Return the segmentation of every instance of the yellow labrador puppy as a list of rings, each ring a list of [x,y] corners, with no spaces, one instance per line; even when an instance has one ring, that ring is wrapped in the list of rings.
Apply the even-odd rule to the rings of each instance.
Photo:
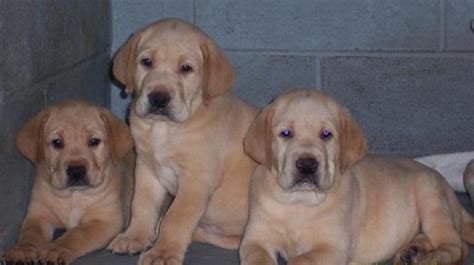
[[[155,242],[152,248],[140,256],[138,264],[181,264],[186,250],[192,240],[207,242],[225,248],[237,248],[246,223],[248,208],[248,187],[251,175],[256,163],[244,153],[242,142],[250,124],[257,114],[257,109],[231,95],[228,91],[234,80],[234,70],[217,44],[197,27],[178,19],[165,19],[150,25],[135,33],[114,58],[113,72],[116,78],[125,85],[126,92],[135,94],[130,111],[130,124],[137,151],[136,174],[136,183],[132,206],[131,223],[125,232],[117,236],[109,245],[109,249],[118,253],[135,253],[143,250]],[[168,193],[175,198],[159,223],[159,212]]]
[[[133,162],[133,142],[127,125],[106,109],[83,101],[64,101],[48,108],[38,114],[25,125],[17,135],[17,146],[21,153],[34,163],[36,172],[28,210],[22,225],[18,243],[5,251],[4,258],[8,263],[19,264],[32,263],[39,260],[44,264],[69,264],[82,255],[103,247],[122,229],[126,220],[133,187],[133,172],[123,162]],[[56,228],[66,229],[65,233],[52,243],[53,233]]]
[[[325,94],[312,90],[298,90],[279,97],[259,114],[249,131],[244,142],[245,150],[261,164],[253,173],[251,189],[250,216],[240,250],[241,262],[246,265],[257,265],[276,264],[276,253],[281,254],[291,265],[340,264],[365,264],[386,260],[398,253],[396,261],[399,264],[417,262],[433,264],[451,264],[461,259],[467,247],[465,242],[474,243],[473,221],[457,201],[455,194],[442,176],[432,169],[410,160],[366,156],[366,141],[361,130],[347,110]]]

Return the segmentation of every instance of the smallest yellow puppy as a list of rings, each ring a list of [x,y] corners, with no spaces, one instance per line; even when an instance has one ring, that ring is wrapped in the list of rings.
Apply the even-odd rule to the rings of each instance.
[[[44,264],[69,264],[82,255],[103,247],[123,228],[128,216],[127,203],[130,199],[133,182],[131,171],[133,160],[133,142],[127,125],[106,109],[83,101],[75,100],[65,102],[49,107],[38,114],[25,125],[17,135],[17,147],[35,166],[36,174],[27,213],[22,225],[18,243],[5,251],[4,258],[8,263],[25,264],[40,261]],[[65,233],[52,243],[55,228],[67,229]]]
[[[395,264],[452,264],[462,259],[467,252],[467,243],[474,243],[473,220],[458,202],[453,190],[439,173],[412,160],[387,158],[366,155],[366,141],[361,130],[347,109],[325,94],[312,90],[301,90],[291,92],[279,97],[261,112],[251,126],[244,140],[245,151],[261,164],[254,172],[251,187],[250,216],[240,250],[241,262],[245,265],[261,265],[276,264],[276,253],[282,255],[290,265],[341,265],[350,263],[367,264],[386,260],[395,255]]]

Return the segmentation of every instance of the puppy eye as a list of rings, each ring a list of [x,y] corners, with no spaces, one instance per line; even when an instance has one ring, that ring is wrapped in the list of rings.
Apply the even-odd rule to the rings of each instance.
[[[279,136],[283,138],[287,138],[288,139],[293,137],[293,133],[288,129],[284,129],[286,130],[281,131],[279,135]]]
[[[183,64],[180,69],[180,72],[184,73],[188,73],[193,71],[193,69],[190,65],[186,64]]]
[[[52,140],[51,145],[52,143],[52,146],[56,149],[62,149],[64,147],[64,143],[62,139],[57,138],[57,139]]]
[[[146,68],[151,68],[153,64],[151,59],[149,58],[145,58],[141,60],[140,63],[140,64]]]
[[[88,146],[91,147],[98,146],[101,142],[101,140],[97,138],[91,138],[89,141]]]
[[[321,131],[320,136],[321,139],[326,141],[331,139],[333,136],[332,132],[326,129],[325,129]]]

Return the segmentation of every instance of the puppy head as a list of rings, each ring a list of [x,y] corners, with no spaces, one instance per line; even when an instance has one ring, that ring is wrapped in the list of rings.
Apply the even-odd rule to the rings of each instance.
[[[134,145],[127,125],[116,117],[109,110],[81,101],[67,101],[48,108],[37,115],[24,125],[17,135],[17,146],[21,153],[33,162],[41,173],[37,175],[46,178],[47,182],[56,189],[84,189],[100,186],[114,164],[118,164],[120,160]]]
[[[132,109],[139,116],[159,120],[166,120],[176,122],[182,122],[188,119],[202,103],[206,103],[215,97],[227,91],[234,82],[234,70],[217,44],[197,27],[179,19],[165,19],[156,22],[135,33],[118,52],[114,58],[113,71],[115,78],[125,85],[127,94],[135,93],[135,101]]]
[[[310,90],[297,90],[281,96],[277,98],[259,114],[251,126],[244,140],[244,150],[258,162],[269,168],[278,178],[278,183],[282,189],[289,192],[300,191],[309,191],[324,192],[330,189],[337,179],[346,169],[360,160],[365,154],[367,149],[365,139],[361,130],[352,117],[348,110],[341,106],[334,100],[321,92]]]

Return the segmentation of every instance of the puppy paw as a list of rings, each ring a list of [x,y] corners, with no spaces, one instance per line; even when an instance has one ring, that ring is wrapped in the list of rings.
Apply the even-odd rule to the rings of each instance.
[[[34,264],[38,259],[37,250],[35,247],[28,245],[16,245],[6,250],[3,255],[3,259],[5,260],[5,264]]]
[[[394,264],[404,265],[413,264],[418,264],[419,261],[422,255],[424,255],[424,251],[419,248],[420,247],[414,246],[408,246],[397,253],[394,259]]]
[[[51,243],[43,247],[41,247],[39,254],[41,263],[43,264],[54,265],[58,264],[59,265],[68,265],[73,263],[76,258],[76,256],[73,251],[68,248]]]
[[[114,238],[108,246],[107,249],[115,253],[122,254],[135,254],[144,250],[150,246],[155,238],[150,238],[135,236],[130,236],[126,233],[121,233]]]
[[[158,247],[157,249],[152,249],[148,251],[141,254],[138,261],[138,265],[182,265],[184,258],[184,252],[182,253],[168,249]]]
[[[440,265],[451,264],[455,264],[455,262],[451,259],[451,255],[448,252],[444,251],[434,251],[429,253],[428,253],[424,256],[420,258],[419,262],[416,264],[425,265]]]

